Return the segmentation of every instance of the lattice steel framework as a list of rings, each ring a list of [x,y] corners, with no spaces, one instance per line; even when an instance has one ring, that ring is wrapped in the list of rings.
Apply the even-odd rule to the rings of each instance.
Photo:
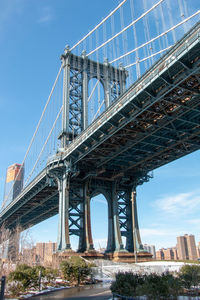
[[[126,83],[127,71],[121,66],[117,69],[110,65],[106,59],[103,64],[88,59],[84,51],[81,57],[75,55],[70,52],[69,47],[66,47],[65,52],[61,57],[63,65],[64,74],[63,78],[63,110],[62,131],[59,137],[61,139],[62,147],[65,148],[76,136],[80,134],[82,130],[86,129],[88,125],[88,87],[89,81],[93,78],[95,78],[101,82],[104,89],[104,99],[106,108],[119,96],[125,91]]]
[[[200,29],[200,24],[197,24],[185,37],[132,86],[99,117],[97,122],[93,123],[83,132],[62,152],[58,153],[53,159],[49,160],[47,167],[35,179],[0,215],[0,225],[5,221],[10,229],[15,228],[17,220],[26,228],[31,225],[36,224],[58,212],[58,197],[57,184],[59,188],[59,219],[58,250],[70,249],[70,243],[69,238],[70,234],[76,234],[80,236],[79,251],[89,250],[93,248],[93,243],[91,234],[89,202],[92,196],[103,193],[108,202],[108,213],[109,219],[107,252],[119,251],[123,249],[121,236],[125,236],[128,240],[126,244],[126,251],[132,251],[132,239],[136,238],[138,246],[140,246],[140,239],[137,233],[138,226],[135,196],[136,185],[141,184],[149,179],[148,172],[153,170],[176,159],[200,149],[200,41],[199,37]],[[64,126],[62,140],[67,137]],[[65,108],[63,116],[68,116]],[[85,58],[80,58],[81,62]]]

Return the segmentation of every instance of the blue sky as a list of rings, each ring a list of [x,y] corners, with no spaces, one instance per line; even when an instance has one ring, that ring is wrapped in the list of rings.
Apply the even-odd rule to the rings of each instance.
[[[0,199],[3,198],[4,185],[6,169],[9,164],[22,162],[27,148],[51,89],[60,65],[60,57],[66,44],[73,45],[79,40],[111,11],[118,5],[119,1],[115,0],[58,0],[0,0],[0,120],[0,139],[1,143],[0,152]],[[196,242],[200,242],[200,234],[199,230],[200,222],[200,150],[168,165],[154,171],[154,178],[149,182],[138,188],[137,192],[139,221],[143,243],[155,244],[157,248],[175,246],[177,236],[184,233],[195,234]],[[106,213],[107,205],[103,195],[92,200],[91,209],[92,213],[93,235],[96,244],[104,247],[106,238],[107,228]],[[54,217],[32,228],[31,233],[35,242],[52,240],[56,242],[57,228],[57,217]],[[194,0],[194,6],[199,2]]]

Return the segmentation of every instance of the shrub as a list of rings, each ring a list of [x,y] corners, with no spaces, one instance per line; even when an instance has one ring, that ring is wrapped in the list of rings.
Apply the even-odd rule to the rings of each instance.
[[[48,283],[50,283],[55,280],[58,275],[58,271],[57,269],[47,268],[46,268],[44,277],[45,277]]]
[[[149,300],[150,299],[170,299],[171,296],[176,297],[180,290],[180,285],[177,278],[176,278],[172,275],[168,273],[165,273],[160,275],[154,274],[147,275],[143,276],[144,280],[143,284],[137,287],[136,291],[137,295],[147,295]]]
[[[176,277],[169,273],[166,273],[165,278],[166,281],[169,288],[169,294],[173,296],[174,298],[178,298],[176,297],[181,293],[182,289],[182,285],[181,281],[179,277]]]
[[[180,273],[180,275],[179,276],[181,280],[184,287],[190,289],[192,285],[194,288],[200,284],[200,266],[198,265],[185,265],[181,268]]]
[[[19,283],[13,283],[10,285],[9,286],[9,294],[14,297],[17,296],[19,296],[22,291],[23,293],[23,288],[21,283],[17,282]]]
[[[84,281],[91,272],[91,269],[85,261],[80,257],[78,257],[74,256],[67,260],[62,262],[61,265],[60,265],[63,276],[65,279],[71,282],[75,282],[74,281],[79,284],[80,282]]]
[[[28,288],[34,287],[38,286],[39,272],[40,270],[41,272],[42,277],[44,277],[45,272],[45,268],[40,266],[35,267],[31,267],[27,265],[23,264],[21,265],[17,265],[16,270],[10,273],[8,277],[8,281],[13,282],[14,282],[20,286],[21,284],[22,290],[23,291],[24,291]]]
[[[142,275],[134,274],[130,272],[124,273],[118,273],[116,276],[116,280],[112,283],[111,288],[111,292],[124,296],[131,296],[133,297],[146,295],[150,299],[169,299],[172,297],[176,298],[179,293],[181,289],[180,278],[175,278],[172,274],[167,273],[160,275],[154,274],[146,275]]]
[[[135,296],[136,294],[136,289],[138,285],[142,285],[144,282],[143,278],[140,276],[136,274],[130,273],[132,272],[127,272],[123,273],[119,272],[120,273],[116,274],[116,279],[111,285],[111,290],[112,292],[120,295],[129,296]]]

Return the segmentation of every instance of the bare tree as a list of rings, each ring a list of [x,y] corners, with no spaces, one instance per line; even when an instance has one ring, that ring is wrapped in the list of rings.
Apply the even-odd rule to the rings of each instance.
[[[18,259],[20,263],[24,263],[29,265],[31,266],[35,264],[35,260],[36,260],[35,256],[36,256],[35,250],[33,237],[31,236],[31,232],[29,227],[28,229],[27,229],[23,231],[21,229],[20,233],[21,231],[19,242],[19,259]]]
[[[9,268],[9,264],[8,261],[9,261],[8,257],[9,245],[9,241],[11,237],[11,231],[4,225],[6,224],[2,224],[0,228],[0,276],[2,276],[6,274]]]

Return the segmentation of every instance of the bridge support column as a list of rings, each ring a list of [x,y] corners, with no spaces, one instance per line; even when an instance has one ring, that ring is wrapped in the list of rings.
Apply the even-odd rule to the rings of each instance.
[[[59,178],[58,179],[59,200],[59,217],[58,234],[57,249],[58,251],[62,251],[67,249],[71,249],[70,243],[69,232],[69,212],[68,214],[69,206],[69,175],[65,173],[64,175]]]
[[[62,58],[64,74],[63,75],[63,105],[62,124],[62,131],[60,134],[59,139],[61,139],[61,144],[64,149],[69,143],[70,138],[69,129],[69,108],[70,88],[70,56],[69,47],[67,47],[66,52],[66,57],[64,58]]]
[[[81,212],[78,214],[82,215],[80,217],[80,228],[79,233],[80,231],[79,240],[79,247],[78,252],[87,252],[93,250],[94,250],[93,243],[91,227],[90,205],[90,199],[89,186],[88,182],[85,182],[83,185],[82,192],[82,196],[80,200],[81,200],[80,209]]]
[[[120,229],[119,217],[118,210],[118,201],[117,197],[116,184],[113,184],[112,187],[111,197],[112,207],[112,216],[113,216],[112,220],[113,224],[114,242],[114,251],[118,252],[122,250],[123,250],[123,246]]]
[[[136,189],[134,185],[132,188],[126,188],[118,190],[117,194],[118,202],[118,206],[119,224],[122,237],[123,235],[126,239],[126,243],[125,248],[128,252],[133,252],[137,250],[142,250],[143,248],[140,235],[139,229],[137,212],[136,197]]]
[[[84,186],[84,205],[85,223],[85,237],[86,251],[94,250],[92,234],[91,227],[91,222],[90,205],[90,198],[88,182],[86,182]]]
[[[115,246],[114,229],[114,223],[113,219],[114,221],[113,214],[113,205],[112,200],[111,198],[106,200],[108,200],[108,238],[106,252],[111,252],[115,251]]]
[[[132,224],[132,230],[133,238],[132,236],[134,243],[134,248],[137,247],[138,247],[138,250],[143,250],[143,246],[141,240],[139,229],[138,216],[137,212],[136,195],[136,189],[134,186],[131,192],[131,206]]]

